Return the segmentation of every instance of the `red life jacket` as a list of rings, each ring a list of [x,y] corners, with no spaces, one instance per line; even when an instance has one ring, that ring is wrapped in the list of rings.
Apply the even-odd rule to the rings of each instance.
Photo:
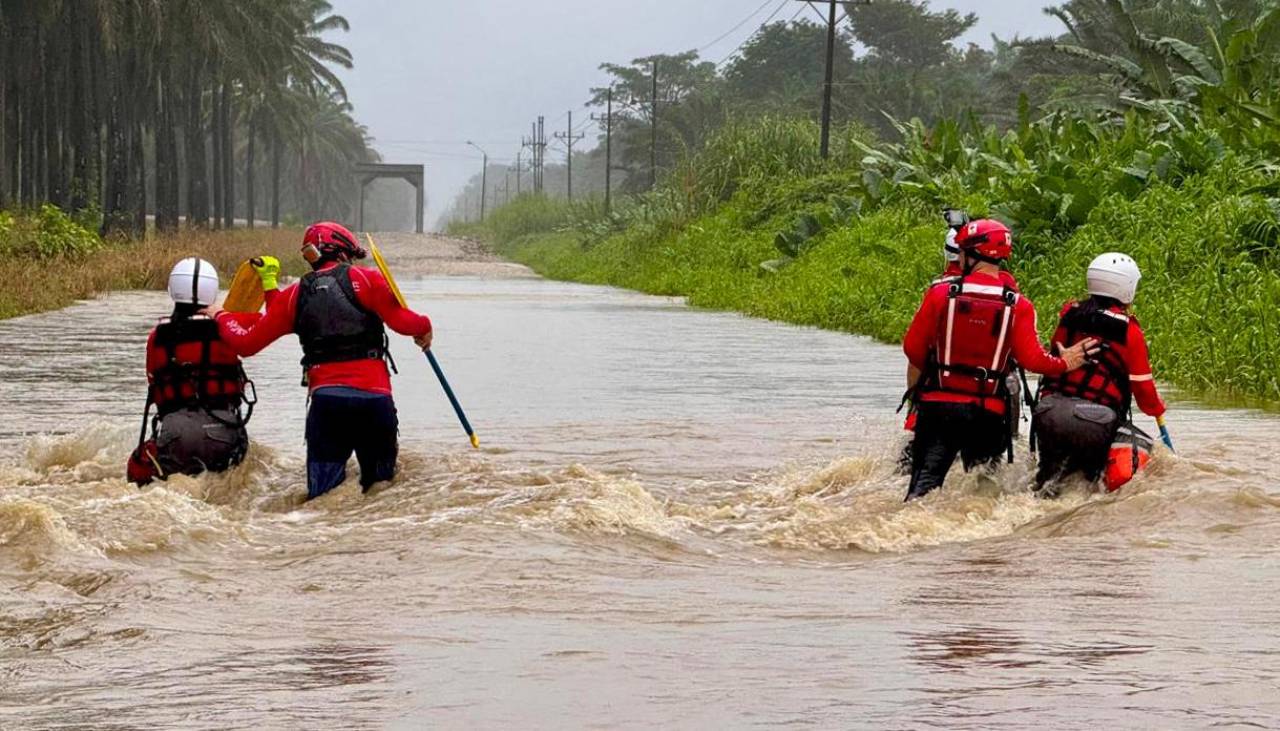
[[[958,278],[947,281],[948,297],[946,313],[937,325],[932,352],[935,361],[921,386],[921,392],[943,391],[981,398],[1003,397],[1006,388],[1005,380],[1011,369],[1010,360],[1015,310],[1020,295],[1010,287],[981,284]]]
[[[216,322],[206,318],[163,321],[155,330],[153,345],[163,354],[163,365],[151,371],[151,398],[161,416],[184,408],[201,407],[209,410],[238,408],[244,400],[247,380],[239,357],[220,340]]]
[[[1092,362],[1077,370],[1057,377],[1044,379],[1042,389],[1044,393],[1052,393],[1083,399],[1109,407],[1122,416],[1130,412],[1132,396],[1128,369],[1123,356],[1127,343],[1131,320],[1131,315],[1108,309],[1098,309],[1087,313],[1081,310],[1080,303],[1072,303],[1062,317],[1054,339],[1068,348],[1087,338],[1095,338],[1101,341],[1103,348],[1094,358]]]

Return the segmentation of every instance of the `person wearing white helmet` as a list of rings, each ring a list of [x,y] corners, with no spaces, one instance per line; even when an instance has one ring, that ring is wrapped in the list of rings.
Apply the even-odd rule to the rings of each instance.
[[[1036,407],[1031,436],[1040,454],[1036,480],[1038,491],[1053,493],[1052,483],[1077,472],[1092,482],[1104,477],[1107,489],[1113,491],[1124,485],[1149,458],[1152,440],[1131,424],[1133,403],[1162,424],[1166,408],[1155,385],[1144,331],[1130,311],[1142,275],[1133,257],[1120,253],[1106,253],[1092,260],[1086,276],[1089,298],[1065,305],[1052,342],[1064,348],[1089,337],[1102,341],[1103,349],[1086,367],[1057,377],[1042,379],[1041,390],[1043,397]]]
[[[179,261],[169,276],[168,293],[174,304],[173,313],[154,328],[148,337],[146,360],[148,394],[138,446],[127,463],[127,479],[141,486],[174,474],[196,475],[205,471],[222,472],[242,462],[248,449],[247,426],[256,397],[238,356],[220,338],[215,321],[196,313],[215,303],[219,288],[218,274],[210,262],[194,257]],[[259,317],[255,312],[244,317]]]

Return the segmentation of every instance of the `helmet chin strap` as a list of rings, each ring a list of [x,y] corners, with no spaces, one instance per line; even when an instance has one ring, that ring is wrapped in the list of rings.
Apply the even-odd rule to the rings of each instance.
[[[195,258],[194,270],[192,276],[191,304],[195,305],[199,305],[199,278],[202,261],[200,258]]]
[[[965,250],[963,269],[966,276],[970,275],[980,263],[985,263],[998,267],[1002,264],[999,259],[985,256],[973,250]]]

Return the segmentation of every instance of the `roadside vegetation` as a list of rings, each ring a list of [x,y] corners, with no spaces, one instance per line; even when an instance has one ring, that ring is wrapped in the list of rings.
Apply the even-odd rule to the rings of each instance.
[[[122,3],[42,0],[0,3],[0,284],[0,319],[55,308],[109,289],[164,288],[170,268],[181,257],[197,255],[214,262],[227,285],[238,264],[251,256],[274,252],[287,268],[300,266],[297,231],[277,228],[307,220],[349,217],[356,196],[352,165],[378,160],[364,128],[356,122],[335,68],[351,68],[351,53],[330,39],[349,25],[325,0],[223,0]],[[270,220],[272,229],[253,228]]]
[[[1046,336],[1064,302],[1083,293],[1085,266],[1099,252],[1122,249],[1139,259],[1145,275],[1136,311],[1149,335],[1158,375],[1194,392],[1280,401],[1280,132],[1280,8],[1272,2],[1069,2],[1057,10],[1070,29],[1064,37],[1024,46],[1022,54],[1063,58],[1057,88],[1042,74],[1029,87],[1047,90],[1039,103],[1023,95],[1006,118],[986,118],[976,110],[887,120],[888,130],[850,119],[837,130],[831,160],[818,157],[814,121],[767,113],[719,125],[700,145],[673,163],[655,189],[624,199],[607,215],[598,199],[573,203],[526,196],[494,212],[486,222],[456,227],[487,240],[499,251],[551,277],[628,287],[657,294],[687,296],[692,304],[899,341],[927,283],[942,270],[943,205],[997,217],[1013,225],[1019,237],[1012,269],[1039,309]],[[1145,12],[1145,6],[1158,4],[1169,13]]]
[[[200,256],[212,262],[220,274],[224,293],[239,264],[251,257],[269,253],[278,257],[287,274],[300,275],[305,265],[297,253],[301,233],[293,229],[240,229],[233,231],[186,231],[152,236],[144,241],[102,238],[49,204],[33,215],[22,215],[0,212],[0,290],[0,319],[60,308],[105,291],[129,289],[164,289],[173,264],[183,257]]]

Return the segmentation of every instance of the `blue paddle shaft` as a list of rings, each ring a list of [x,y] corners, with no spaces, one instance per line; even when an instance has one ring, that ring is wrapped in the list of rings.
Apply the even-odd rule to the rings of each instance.
[[[429,349],[424,351],[427,358],[458,418],[465,430],[468,436],[474,437],[474,432],[461,406],[436,359],[433,353]]]

